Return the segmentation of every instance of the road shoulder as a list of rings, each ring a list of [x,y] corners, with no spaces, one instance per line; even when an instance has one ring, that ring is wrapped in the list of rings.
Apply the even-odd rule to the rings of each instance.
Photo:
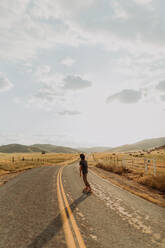
[[[107,180],[113,184],[136,195],[140,197],[158,205],[158,206],[162,206],[165,207],[165,194],[160,192],[157,190],[151,189],[145,186],[139,184],[122,176],[110,172],[94,166],[90,166],[90,170],[99,176]]]
[[[73,213],[87,247],[100,247],[109,248],[111,244],[111,248],[122,247],[133,247],[137,248],[146,247],[161,247],[163,236],[161,228],[162,224],[157,220],[162,220],[163,209],[157,206],[131,194],[113,185],[94,174],[89,171],[89,181],[93,189],[93,194],[87,197],[82,194],[83,184],[82,178],[79,177],[78,165],[72,166],[72,165],[64,168],[63,172],[62,179],[67,197]],[[157,234],[155,230],[158,232],[159,240],[155,239],[154,235]],[[160,224],[155,224],[152,226],[153,222]],[[118,235],[120,232],[120,239]],[[152,221],[150,218],[152,215]]]

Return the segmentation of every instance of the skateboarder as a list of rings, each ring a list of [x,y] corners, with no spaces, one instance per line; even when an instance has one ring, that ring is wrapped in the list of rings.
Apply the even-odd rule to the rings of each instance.
[[[80,163],[80,178],[82,173],[83,175],[83,179],[84,183],[86,186],[83,191],[84,193],[86,192],[88,192],[86,193],[91,192],[91,188],[90,185],[87,180],[88,166],[88,164],[86,160],[85,161],[85,156],[84,154],[80,154],[80,158],[81,158],[79,165]]]

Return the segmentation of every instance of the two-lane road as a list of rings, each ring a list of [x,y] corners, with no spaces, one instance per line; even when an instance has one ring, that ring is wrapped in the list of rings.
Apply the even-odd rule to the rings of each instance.
[[[56,180],[59,167],[43,167],[30,170],[16,177],[0,188],[0,248],[23,248],[56,247],[66,247],[64,235],[62,227],[61,217],[60,215],[57,198],[57,187]]]
[[[50,166],[33,169],[19,175],[0,188],[0,248],[26,248],[57,247],[90,247],[119,248],[119,247],[126,248],[165,247],[165,209],[155,205],[115,186],[89,171],[89,179],[93,188],[93,194],[89,195],[82,194],[83,183],[81,178],[79,177],[78,164],[75,164],[64,167],[63,170],[56,166]]]

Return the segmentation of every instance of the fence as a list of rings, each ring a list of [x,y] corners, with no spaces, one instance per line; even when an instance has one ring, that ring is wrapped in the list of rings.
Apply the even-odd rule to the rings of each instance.
[[[77,154],[72,154],[52,153],[48,153],[44,155],[37,153],[36,155],[35,153],[31,154],[30,153],[28,154],[17,154],[13,155],[9,154],[0,154],[0,174],[4,173],[4,171],[15,171],[20,169],[21,170],[27,168],[32,168],[44,165],[60,165],[73,162],[77,160],[78,156]]]
[[[130,158],[124,157],[119,157],[115,155],[111,156],[106,156],[102,158],[97,158],[98,157],[93,154],[93,160],[97,163],[105,163],[114,166],[121,166],[131,170],[134,171],[141,173],[141,172],[147,174],[152,174],[156,175],[157,171],[157,166],[156,159],[152,159],[144,157],[138,158],[140,157],[134,157]]]
[[[129,168],[133,170],[140,171],[138,172],[142,171],[146,174],[152,174],[156,175],[157,168],[156,167],[156,160],[154,159],[150,159],[146,158],[140,159],[141,158],[137,159],[137,158],[135,159],[122,159],[121,162],[123,167]]]

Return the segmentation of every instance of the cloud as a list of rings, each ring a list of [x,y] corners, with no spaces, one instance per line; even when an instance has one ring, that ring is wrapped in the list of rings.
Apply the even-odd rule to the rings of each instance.
[[[51,102],[55,100],[53,99],[57,96],[55,95],[58,95],[55,90],[56,89],[54,89],[51,87],[48,88],[44,87],[40,89],[39,89],[37,93],[33,95],[33,99],[36,98],[34,99],[38,99],[42,101]]]
[[[161,81],[160,81],[156,87],[156,89],[160,90],[161,91],[165,91],[165,80]]]
[[[84,41],[76,33],[68,24],[64,17],[58,13],[58,3],[47,0],[43,5],[43,1],[37,0],[38,1],[22,0],[16,0],[12,3],[8,0],[2,0],[0,3],[0,45],[1,48],[0,53],[0,58],[7,60],[13,61],[18,60],[23,60],[25,61],[36,57],[40,49],[49,49],[54,48],[58,45],[65,44],[75,46]],[[52,17],[52,22],[48,20]]]
[[[134,0],[137,4],[144,5],[152,3],[152,0]]]
[[[58,113],[61,115],[70,115],[71,116],[78,115],[81,113],[78,111],[66,110]]]
[[[163,28],[164,24],[164,12],[161,10],[165,8],[163,0],[157,2],[149,0],[119,1],[113,0],[100,2],[99,0],[87,0],[82,3],[72,0],[68,4],[66,0],[58,0],[54,1],[50,0],[37,0],[33,1],[27,0],[15,0],[11,5],[10,0],[2,0],[0,4],[0,48],[0,58],[4,60],[30,60],[35,58],[44,51],[50,49],[55,49],[61,46],[67,46],[78,47],[82,45],[92,46],[95,45],[100,45],[100,48],[116,51],[123,49],[133,54],[138,53],[143,55],[147,53],[152,54],[158,54],[158,50],[165,54],[165,37]],[[62,63],[68,66],[73,66],[72,62],[67,60]]]
[[[129,17],[128,13],[125,11],[124,10],[118,2],[114,2],[114,9],[115,17],[117,18],[124,19],[128,19]]]
[[[153,46],[164,52],[165,37],[163,28],[164,24],[164,13],[163,11],[165,3],[162,1],[140,0],[128,1],[119,1],[113,0],[101,2],[98,0],[86,0],[81,3],[74,0],[68,2],[65,0],[58,0],[54,1],[50,0],[45,1],[41,0],[32,1],[28,0],[16,0],[11,2],[10,0],[1,0],[0,7],[0,15],[1,19],[0,26],[0,45],[1,49],[0,54],[0,58],[7,60],[16,60],[14,59],[25,60],[36,57],[40,49],[53,49],[59,45],[64,45],[76,47],[83,44],[88,45],[99,44],[103,47],[110,50],[118,50],[122,48],[127,48],[131,52],[139,51],[143,53],[145,51],[156,54],[157,52]]]
[[[79,114],[79,112],[71,111],[68,112],[66,108],[71,109],[76,104],[73,102],[77,101],[75,94],[75,90],[80,90],[85,89],[92,86],[92,82],[85,79],[81,76],[74,75],[70,75],[66,76],[60,73],[56,73],[48,64],[43,66],[39,66],[36,70],[33,75],[36,83],[38,83],[38,88],[36,92],[26,97],[26,101],[24,98],[24,102],[27,102],[26,106],[29,108],[37,108],[58,113],[62,115],[74,115]]]
[[[64,89],[69,90],[79,90],[87,88],[92,86],[92,82],[91,82],[87,80],[82,79],[80,76],[72,75],[70,75],[64,78]]]
[[[13,86],[13,85],[5,75],[2,75],[4,74],[0,72],[0,93],[2,91],[6,91],[10,90]]]
[[[44,66],[39,67],[38,71],[39,70],[38,74],[39,73],[49,73],[51,69],[52,68],[48,65],[44,65]]]
[[[125,89],[115,94],[109,96],[106,100],[107,103],[113,102],[113,101],[117,100],[122,103],[130,104],[132,103],[136,103],[142,98],[142,94],[141,91],[134,90],[130,89]]]
[[[53,111],[57,112],[59,108],[63,107],[64,103],[63,96],[64,95],[62,91],[57,87],[52,85],[44,85],[39,88],[36,93],[28,97],[27,104],[28,107],[34,107],[34,106],[40,109],[43,109],[47,111],[53,110]]]
[[[40,82],[45,83],[43,82],[48,81],[48,78],[50,80],[49,74],[50,76],[51,67],[48,65],[41,65],[43,66],[38,66],[36,69],[36,70],[34,74],[35,77],[37,82]]]
[[[165,101],[165,95],[161,95],[160,97],[162,101]]]
[[[65,76],[65,75],[58,73],[53,73],[55,72],[51,71],[51,67],[47,65],[43,66],[38,67],[35,73],[36,81],[41,83],[48,89],[53,89],[53,93],[55,88],[56,91],[60,91],[64,93],[64,90],[79,90],[87,88],[92,86],[92,82],[83,78],[82,76],[76,75],[69,75]]]
[[[69,57],[67,57],[63,59],[60,63],[66,66],[71,67],[75,62],[75,60]]]
[[[82,35],[88,39],[88,42],[99,43],[110,50],[118,50],[122,48],[127,48],[131,53],[136,51],[141,52],[147,52],[151,53],[156,54],[156,48],[164,51],[165,36],[162,27],[164,23],[164,15],[161,8],[164,8],[164,4],[160,0],[157,4],[153,1],[145,0],[140,0],[139,4],[136,3],[139,1],[115,1],[117,0],[104,1],[104,4],[97,0],[95,1],[91,1],[90,6],[84,10],[83,8],[81,12],[74,13],[74,7],[72,15],[68,16],[67,17],[73,25],[75,25]],[[83,18],[85,14],[87,18]],[[155,47],[155,50],[152,48]]]

